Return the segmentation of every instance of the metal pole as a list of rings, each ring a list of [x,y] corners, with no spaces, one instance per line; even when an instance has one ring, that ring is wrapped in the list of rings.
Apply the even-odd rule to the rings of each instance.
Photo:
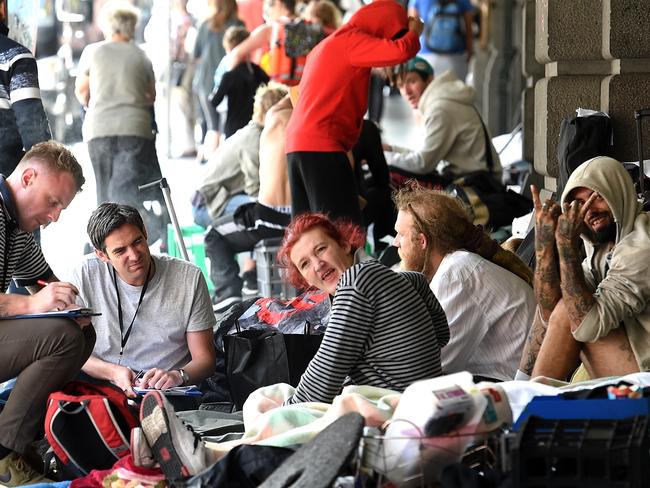
[[[639,178],[640,194],[641,192],[642,197],[645,197],[645,172],[644,163],[643,146],[642,139],[643,135],[642,126],[642,118],[650,115],[650,109],[642,109],[635,112],[636,125],[637,133],[638,155],[639,159],[639,169],[640,173]]]
[[[139,191],[159,185],[163,194],[168,213],[173,224],[177,243],[184,259],[189,262],[190,261],[183,237],[171,199],[170,189],[166,179],[164,177],[159,180],[154,181],[150,183],[138,186]]]

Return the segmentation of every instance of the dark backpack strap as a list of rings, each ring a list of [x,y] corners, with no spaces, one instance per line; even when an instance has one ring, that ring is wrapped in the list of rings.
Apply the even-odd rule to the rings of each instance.
[[[485,146],[485,156],[488,172],[492,175],[494,168],[494,161],[492,152],[491,147],[491,142],[488,134],[487,129],[478,110],[474,107],[482,127],[484,136]]]

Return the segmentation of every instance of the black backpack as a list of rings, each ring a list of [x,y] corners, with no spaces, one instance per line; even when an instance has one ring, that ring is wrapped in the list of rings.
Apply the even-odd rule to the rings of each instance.
[[[573,116],[564,118],[561,123],[557,153],[558,165],[557,189],[556,194],[559,199],[571,173],[582,163],[597,156],[611,156],[613,148],[612,143],[612,126],[611,119],[606,115],[597,114],[584,117]]]

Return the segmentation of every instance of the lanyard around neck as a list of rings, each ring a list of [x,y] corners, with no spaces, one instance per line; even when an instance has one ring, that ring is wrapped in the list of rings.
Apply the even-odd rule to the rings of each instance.
[[[113,281],[117,297],[118,315],[118,319],[120,330],[120,351],[118,364],[120,364],[123,354],[125,345],[126,345],[130,336],[134,322],[147,289],[150,280],[151,266],[151,262],[150,262],[145,281],[139,299],[137,306],[130,324],[125,333],[124,334],[123,317],[120,295],[117,283],[117,275],[114,267],[112,269]]]

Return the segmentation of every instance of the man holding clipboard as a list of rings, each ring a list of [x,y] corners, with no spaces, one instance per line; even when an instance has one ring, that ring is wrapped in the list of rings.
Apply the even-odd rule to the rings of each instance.
[[[119,387],[131,398],[137,396],[133,388],[168,390],[172,393],[179,393],[174,388],[198,383],[211,374],[215,367],[215,352],[213,342],[213,327],[216,322],[206,282],[199,268],[191,263],[168,256],[152,256],[147,245],[147,233],[140,214],[131,206],[104,202],[92,214],[86,227],[96,254],[87,255],[71,273],[70,280],[79,290],[77,304],[100,311],[102,315],[93,320],[97,335],[95,349],[83,367],[83,372],[95,380],[107,381]],[[196,408],[195,402],[184,402],[176,396],[173,404],[181,409]]]
[[[8,178],[0,175],[0,285],[6,290],[12,278],[19,286],[26,286],[33,295],[0,294],[0,318],[24,314],[34,314],[73,307],[78,291],[74,285],[57,281],[32,233],[40,226],[57,221],[62,210],[68,206],[85,182],[80,165],[69,150],[54,141],[35,144],[26,154]],[[35,439],[43,423],[47,399],[50,393],[59,389],[76,375],[92,351],[95,340],[95,333],[88,317],[73,318],[28,318],[0,320],[0,348],[2,352],[2,365],[0,369],[0,382],[16,377],[16,384],[0,416],[0,485],[11,486],[34,483],[44,479],[24,462],[22,455],[30,442]],[[39,279],[48,282],[48,286],[40,288],[36,286]]]

